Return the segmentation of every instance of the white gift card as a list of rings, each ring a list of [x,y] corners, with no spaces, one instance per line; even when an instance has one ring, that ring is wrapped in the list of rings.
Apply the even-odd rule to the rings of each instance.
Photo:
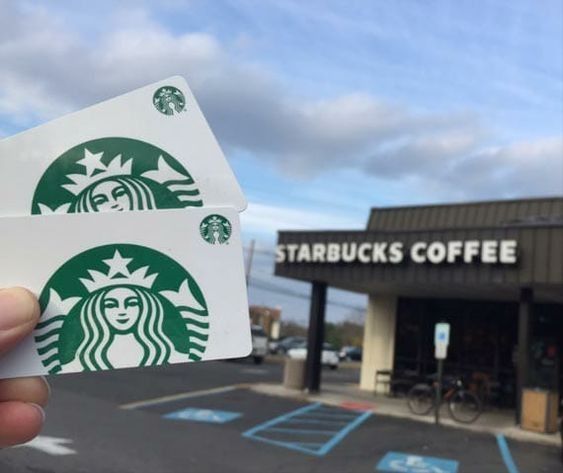
[[[0,141],[0,215],[18,215],[177,208],[211,206],[231,206],[242,212],[246,206],[245,198],[186,81],[180,77],[172,77],[53,121],[38,127]]]
[[[248,308],[241,247],[238,213],[232,208],[168,210],[158,212],[135,212],[0,218],[0,287],[23,286],[39,295],[42,318],[32,335],[0,360],[0,378],[100,370],[247,356],[251,349]]]

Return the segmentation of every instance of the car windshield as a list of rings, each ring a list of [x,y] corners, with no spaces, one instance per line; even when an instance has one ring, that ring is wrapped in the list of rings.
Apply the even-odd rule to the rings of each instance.
[[[254,325],[251,329],[251,332],[253,336],[258,336],[265,337],[267,336],[265,332],[262,327],[255,327]]]

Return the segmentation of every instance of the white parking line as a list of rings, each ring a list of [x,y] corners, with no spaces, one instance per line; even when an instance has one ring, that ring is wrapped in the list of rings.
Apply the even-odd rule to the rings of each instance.
[[[180,400],[206,396],[209,395],[218,394],[233,391],[247,386],[243,384],[233,385],[197,391],[192,391],[145,400],[124,404],[119,408],[129,410],[152,406]]]
[[[70,439],[63,438],[44,436],[41,435],[27,443],[14,447],[16,448],[20,448],[24,447],[31,448],[38,450],[53,456],[58,456],[75,455],[77,454],[76,450],[66,446],[74,442]]]
[[[259,375],[264,375],[268,374],[268,370],[261,368],[246,368],[241,370],[241,373]]]

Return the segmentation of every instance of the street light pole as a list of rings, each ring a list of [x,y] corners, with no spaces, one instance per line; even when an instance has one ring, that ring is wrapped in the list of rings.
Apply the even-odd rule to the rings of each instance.
[[[246,283],[248,286],[250,280],[252,264],[253,262],[253,257],[255,249],[255,241],[256,240],[252,239],[248,250],[246,266],[246,273],[245,275],[246,279]]]

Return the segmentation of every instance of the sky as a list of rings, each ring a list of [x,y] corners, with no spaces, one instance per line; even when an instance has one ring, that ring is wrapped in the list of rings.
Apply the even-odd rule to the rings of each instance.
[[[563,195],[563,3],[559,0],[460,0],[396,1],[190,0],[73,2],[65,0],[35,2],[0,0],[0,136],[7,136],[177,73],[186,77],[248,198],[249,206],[242,216],[244,246],[256,240],[249,295],[252,303],[281,306],[286,319],[306,321],[308,285],[272,277],[276,231],[282,229],[364,229],[371,207],[506,198]],[[359,313],[366,298],[331,289],[328,319],[334,321]]]

